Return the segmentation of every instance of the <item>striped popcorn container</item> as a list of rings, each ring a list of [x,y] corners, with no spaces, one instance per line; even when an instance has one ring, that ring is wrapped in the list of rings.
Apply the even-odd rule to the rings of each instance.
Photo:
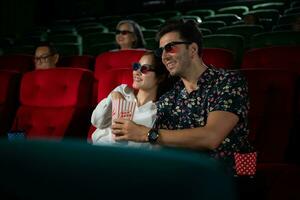
[[[235,152],[234,155],[236,170],[237,175],[242,176],[251,176],[255,175],[256,171],[257,153],[258,152],[243,153],[239,153]]]
[[[136,102],[132,101],[127,101],[123,99],[112,100],[112,120],[119,118],[128,119],[132,120],[136,105]]]

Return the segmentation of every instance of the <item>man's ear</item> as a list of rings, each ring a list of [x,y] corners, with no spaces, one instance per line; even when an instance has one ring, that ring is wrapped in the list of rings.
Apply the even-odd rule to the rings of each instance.
[[[199,51],[198,46],[194,41],[192,44],[190,44],[191,53],[192,57],[197,56],[198,56],[198,49]]]
[[[59,54],[55,54],[54,57],[54,62],[56,65],[59,59]]]

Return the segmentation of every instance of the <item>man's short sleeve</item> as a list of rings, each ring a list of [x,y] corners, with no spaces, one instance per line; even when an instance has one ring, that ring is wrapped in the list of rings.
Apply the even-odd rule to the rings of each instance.
[[[209,100],[209,112],[216,111],[225,111],[230,112],[236,114],[240,118],[245,118],[247,114],[249,107],[248,90],[247,83],[244,77],[240,73],[234,72],[227,72],[223,78],[219,79],[218,83],[214,87],[213,91],[209,97],[208,102]]]

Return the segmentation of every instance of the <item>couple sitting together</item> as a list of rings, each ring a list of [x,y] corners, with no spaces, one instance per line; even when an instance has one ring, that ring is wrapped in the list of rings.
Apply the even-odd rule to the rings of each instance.
[[[104,99],[98,104],[92,115],[91,123],[98,129],[92,134],[92,140],[94,144],[126,143],[130,146],[160,146],[177,147],[207,152],[212,157],[222,161],[235,173],[234,154],[236,152],[253,150],[248,140],[248,133],[247,116],[249,108],[248,90],[246,81],[239,73],[215,68],[205,64],[202,59],[202,51],[203,45],[201,32],[193,22],[180,20],[167,23],[157,34],[160,48],[154,52],[148,51],[140,58],[139,62],[133,64],[133,86],[121,85],[116,88]],[[113,102],[119,101],[124,99],[135,104],[132,117],[112,119]],[[173,80],[174,84],[169,81]]]

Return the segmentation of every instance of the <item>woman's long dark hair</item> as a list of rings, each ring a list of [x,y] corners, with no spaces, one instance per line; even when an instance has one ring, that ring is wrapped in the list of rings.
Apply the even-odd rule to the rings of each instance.
[[[157,94],[156,100],[158,100],[161,96],[172,88],[174,84],[177,79],[173,77],[170,76],[169,72],[166,68],[162,62],[162,61],[161,57],[156,56],[155,52],[153,51],[146,51],[144,55],[144,56],[147,55],[153,56],[154,60],[154,62],[153,64],[156,76],[159,81],[158,85]]]

